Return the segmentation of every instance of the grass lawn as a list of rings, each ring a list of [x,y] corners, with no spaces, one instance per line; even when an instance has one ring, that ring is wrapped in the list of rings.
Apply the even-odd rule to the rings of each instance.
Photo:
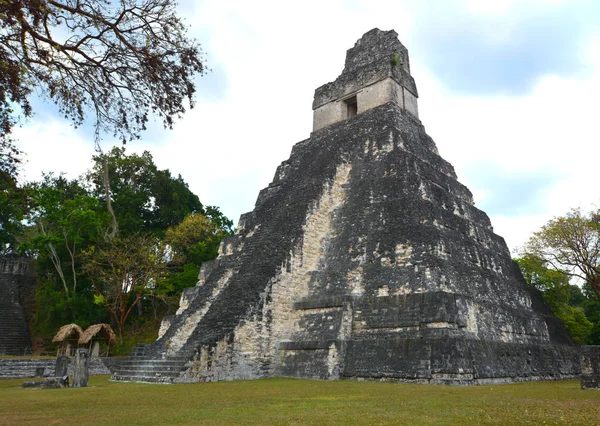
[[[205,424],[221,425],[232,424],[322,425],[337,424],[429,424],[433,425],[454,424],[536,424],[600,425],[600,391],[581,390],[579,381],[542,382],[470,387],[453,387],[367,382],[339,381],[334,382],[286,379],[191,384],[185,385],[157,385],[108,382],[108,376],[92,376],[88,388],[44,390],[20,388],[23,379],[0,379],[0,425],[41,425],[88,424],[92,425]]]

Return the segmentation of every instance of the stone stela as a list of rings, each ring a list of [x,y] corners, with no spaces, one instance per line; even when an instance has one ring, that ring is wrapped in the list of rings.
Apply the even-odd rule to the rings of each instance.
[[[453,167],[442,158],[418,117],[416,84],[410,73],[409,55],[394,31],[372,30],[366,33],[347,53],[344,70],[336,80],[320,87],[315,91],[313,132],[309,138],[294,145],[289,159],[280,164],[270,185],[259,193],[254,210],[241,216],[236,234],[223,240],[218,259],[203,264],[197,285],[184,291],[177,314],[164,319],[157,341],[137,347],[132,355],[120,365],[111,380],[167,383],[251,379],[279,376],[330,380],[343,379],[455,384],[477,384],[572,378],[580,373],[578,348],[537,292],[527,287],[503,239],[494,233],[488,216],[474,206],[471,192],[458,181]]]

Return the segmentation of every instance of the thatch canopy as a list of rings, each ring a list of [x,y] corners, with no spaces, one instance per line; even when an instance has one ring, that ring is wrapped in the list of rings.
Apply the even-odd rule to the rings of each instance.
[[[52,341],[54,343],[59,343],[63,342],[67,340],[77,340],[82,336],[83,332],[82,328],[76,324],[69,324],[60,328],[60,329]]]
[[[100,324],[96,324],[89,327],[83,333],[79,339],[79,344],[81,345],[86,344],[95,337],[98,339],[107,341],[110,346],[116,344],[116,336],[109,324],[102,323]]]

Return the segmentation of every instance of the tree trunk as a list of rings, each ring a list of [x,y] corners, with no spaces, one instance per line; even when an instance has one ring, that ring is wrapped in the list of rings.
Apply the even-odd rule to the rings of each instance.
[[[111,192],[109,178],[108,164],[106,155],[102,154],[103,172],[103,180],[105,191],[105,198],[107,209],[111,217],[111,232],[109,236],[112,240],[117,234],[118,230],[118,226],[115,214],[113,208],[112,209]]]

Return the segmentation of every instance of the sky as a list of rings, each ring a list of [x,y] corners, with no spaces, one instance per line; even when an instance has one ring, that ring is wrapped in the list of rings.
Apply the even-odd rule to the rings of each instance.
[[[288,158],[293,145],[309,137],[312,129],[312,102],[315,88],[334,80],[343,70],[345,54],[363,34],[373,28],[396,31],[409,52],[412,73],[419,91],[419,116],[428,134],[434,138],[441,156],[454,165],[459,180],[473,192],[476,205],[490,216],[495,232],[505,238],[512,253],[549,220],[578,206],[585,210],[600,207],[600,187],[597,176],[600,153],[600,2],[593,0],[368,0],[341,0],[289,2],[264,0],[232,0],[224,1],[180,0],[178,10],[189,26],[189,34],[201,43],[210,72],[197,79],[198,90],[195,107],[168,132],[156,121],[139,141],[127,143],[127,153],[150,151],[158,167],[181,175],[205,205],[216,205],[237,224],[240,214],[251,211],[260,190],[271,182],[277,166]],[[42,172],[63,172],[73,179],[92,167],[93,131],[88,125],[75,129],[59,116],[52,102],[36,102],[35,116],[14,132],[27,156],[22,173],[23,180],[39,180]],[[105,151],[121,143],[106,136],[101,143]]]

